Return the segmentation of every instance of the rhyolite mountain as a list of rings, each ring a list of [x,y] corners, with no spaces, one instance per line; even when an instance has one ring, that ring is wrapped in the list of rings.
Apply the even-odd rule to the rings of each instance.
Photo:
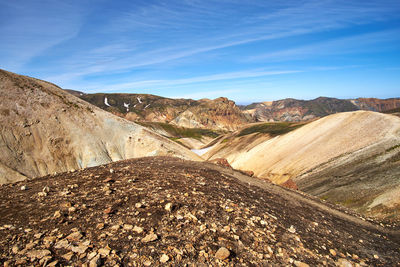
[[[189,128],[206,128],[216,130],[235,130],[248,123],[253,121],[252,117],[244,115],[232,100],[222,97],[213,100],[207,99],[196,100],[188,99],[173,99],[147,94],[106,94],[102,93],[88,94],[72,90],[66,90],[69,92],[92,104],[119,116],[132,121],[161,122],[166,123],[170,123],[177,126]]]
[[[290,98],[281,100],[266,102],[256,103],[246,106],[240,106],[244,113],[250,115],[255,121],[305,121],[323,117],[332,114],[343,112],[360,110],[364,110],[381,112],[385,112],[396,108],[400,108],[400,98],[383,99],[369,98],[345,99],[340,99],[324,97],[320,97],[312,100],[299,100]]]
[[[254,172],[255,176],[262,177],[278,184],[282,184],[289,180],[294,181],[299,189],[303,191],[333,202],[342,204],[355,209],[366,214],[388,219],[400,220],[400,117],[369,111],[356,111],[333,114],[306,124],[302,123],[276,122],[255,124],[223,137],[202,156],[207,159],[226,158],[233,168]]]
[[[146,128],[121,118],[94,106],[68,93],[55,85],[48,82],[0,70],[0,91],[2,98],[0,106],[0,184],[41,176],[52,173],[66,171],[104,164],[113,161],[137,157],[160,155],[168,155],[181,157],[186,159],[201,160],[194,153],[170,140],[161,136]]]
[[[73,90],[66,90],[88,102],[117,115],[133,121],[145,121],[169,123],[188,128],[207,128],[217,130],[236,130],[248,123],[270,121],[287,121],[291,122],[306,121],[337,113],[351,111],[364,110],[382,112],[386,112],[400,107],[400,98],[381,99],[373,98],[340,99],[325,97],[321,97],[311,100],[299,100],[290,98],[281,100],[265,102],[255,103],[245,106],[237,106],[232,100],[222,97],[213,100],[205,99],[198,100],[186,99],[173,99],[147,94],[120,94],[116,93],[108,94],[99,93],[93,94],[86,94],[82,92]]]

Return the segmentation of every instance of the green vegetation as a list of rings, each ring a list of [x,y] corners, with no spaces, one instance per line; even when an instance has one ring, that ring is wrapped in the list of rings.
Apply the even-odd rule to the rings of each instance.
[[[194,128],[190,128],[178,127],[167,123],[157,122],[135,122],[143,126],[150,128],[161,128],[175,138],[188,138],[201,139],[203,136],[215,138],[219,136],[221,134],[214,131],[208,129]]]
[[[383,113],[390,114],[395,113],[399,113],[400,112],[400,108],[396,108],[394,109],[388,110],[383,112]]]
[[[237,135],[240,136],[238,137],[248,135],[254,133],[266,133],[272,136],[276,136],[280,135],[285,134],[298,128],[299,128],[305,124],[303,123],[279,122],[274,122],[272,123],[267,123],[259,124],[252,126],[251,126],[240,131],[241,132]]]

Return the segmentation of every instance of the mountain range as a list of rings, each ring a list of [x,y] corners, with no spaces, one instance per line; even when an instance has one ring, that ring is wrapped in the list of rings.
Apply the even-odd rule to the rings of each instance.
[[[237,130],[247,124],[254,122],[263,122],[282,121],[295,122],[312,120],[336,113],[361,110],[384,112],[390,112],[400,108],[400,98],[383,99],[371,98],[341,99],[322,97],[311,100],[286,99],[274,101],[255,103],[245,106],[235,104],[232,100],[222,97],[213,100],[205,99],[198,100],[186,99],[173,99],[147,94],[106,94],[102,93],[90,94],[72,90],[66,90],[88,102],[114,114],[132,121],[143,121],[162,122],[188,128],[203,128],[228,131]]]

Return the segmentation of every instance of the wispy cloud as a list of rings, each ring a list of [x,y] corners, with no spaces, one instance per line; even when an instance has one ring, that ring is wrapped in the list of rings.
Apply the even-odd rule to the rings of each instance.
[[[73,37],[79,32],[82,23],[83,11],[80,6],[73,5],[70,1],[55,2],[47,0],[48,1],[1,1],[0,6],[1,11],[0,14],[2,22],[0,25],[0,32],[2,36],[2,42],[0,42],[0,52],[1,64],[5,67],[17,71],[25,64],[48,49]]]
[[[94,88],[94,91],[98,91],[115,92],[128,89],[132,90],[136,89],[140,89],[148,87],[159,88],[169,87],[173,87],[181,85],[185,85],[218,81],[245,79],[258,77],[273,76],[280,75],[298,73],[302,71],[298,70],[277,70],[273,71],[269,70],[263,70],[257,69],[255,70],[248,70],[235,72],[223,73],[211,75],[179,79],[159,80],[144,80],[126,83],[121,83],[104,86],[100,89],[98,88]]]
[[[253,55],[246,59],[250,61],[283,61],[301,59],[323,55],[343,54],[354,53],[376,52],[387,48],[378,44],[387,43],[395,43],[397,48],[398,35],[400,37],[400,29],[396,29],[394,30],[388,30],[357,35],[346,37],[342,37],[332,40],[325,41],[283,50],[280,50],[263,54]]]
[[[350,3],[312,0],[311,1],[295,2],[290,1],[282,4],[269,5],[269,9],[258,8],[251,16],[244,16],[240,14],[243,8],[252,9],[265,6],[264,1],[254,1],[245,6],[235,3],[228,5],[224,2],[223,9],[217,9],[222,5],[214,1],[198,3],[187,2],[186,4],[171,2],[166,3],[134,5],[129,6],[124,13],[104,27],[109,31],[130,35],[140,34],[141,39],[136,39],[134,50],[123,44],[103,44],[88,51],[82,51],[64,59],[59,64],[65,66],[64,72],[73,72],[77,75],[68,75],[72,78],[97,73],[97,74],[128,70],[152,66],[159,66],[166,63],[193,57],[213,51],[226,49],[262,41],[273,40],[345,27],[349,25],[360,24],[382,19],[388,13],[400,5],[394,1],[389,1],[391,5],[384,5],[375,3],[354,2]],[[301,48],[285,53],[309,53],[307,47]],[[194,27],[200,28],[197,33]],[[166,29],[169,35],[165,34]]]
[[[295,60],[322,58],[335,59],[335,55],[347,53],[346,57],[361,51],[398,50],[393,44],[400,41],[399,30],[387,30],[399,27],[400,2],[396,0],[349,1],[341,0],[268,1],[258,0],[245,1],[235,0],[196,0],[116,1],[111,4],[107,1],[97,1],[95,6],[92,0],[54,2],[50,0],[38,1],[4,1],[0,3],[0,33],[3,38],[0,44],[0,63],[2,68],[34,75],[66,87],[111,90],[133,90],[143,88],[167,88],[172,91],[201,84],[215,85],[221,82],[232,84],[253,79],[311,70],[313,64],[316,68],[325,63],[311,60],[307,70]],[[353,65],[364,64],[356,61],[334,63],[340,65]]]

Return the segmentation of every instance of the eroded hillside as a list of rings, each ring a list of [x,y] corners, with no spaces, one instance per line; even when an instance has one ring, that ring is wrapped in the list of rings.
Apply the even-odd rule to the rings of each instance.
[[[255,133],[244,136],[235,135],[230,140],[229,136],[210,149],[204,156],[210,159],[225,157],[234,168],[255,172],[255,176],[267,178],[275,183],[281,184],[289,179],[293,179],[300,189],[336,203],[341,203],[365,213],[396,220],[400,219],[399,208],[400,199],[398,194],[400,186],[399,174],[400,166],[399,156],[400,152],[400,118],[392,115],[363,111],[356,111],[331,115],[307,124],[293,131],[276,135]]]
[[[233,101],[223,97],[212,100],[208,99],[195,100],[189,99],[171,99],[153,95],[145,94],[86,94],[78,91],[66,90],[86,101],[112,113],[132,121],[170,123],[180,127],[193,128],[206,128],[214,130],[234,130],[254,120],[250,117],[243,114]]]
[[[200,159],[197,155],[177,144],[141,126],[117,117],[71,95],[51,83],[23,76],[0,70],[0,92],[3,98],[0,104],[0,184],[45,175],[50,173],[59,172],[88,167],[128,158],[155,155],[172,155],[188,159]]]
[[[324,265],[333,266],[396,266],[400,260],[400,241],[398,231],[390,226],[383,227],[377,223],[336,206],[327,206],[318,200],[209,163],[186,161],[175,158],[151,157],[117,162],[102,166],[40,178],[30,181],[0,186],[0,262],[10,266],[17,265],[75,265],[86,264],[92,266],[138,265],[145,266],[166,264],[176,266],[195,264],[239,266],[261,265],[310,266]]]

